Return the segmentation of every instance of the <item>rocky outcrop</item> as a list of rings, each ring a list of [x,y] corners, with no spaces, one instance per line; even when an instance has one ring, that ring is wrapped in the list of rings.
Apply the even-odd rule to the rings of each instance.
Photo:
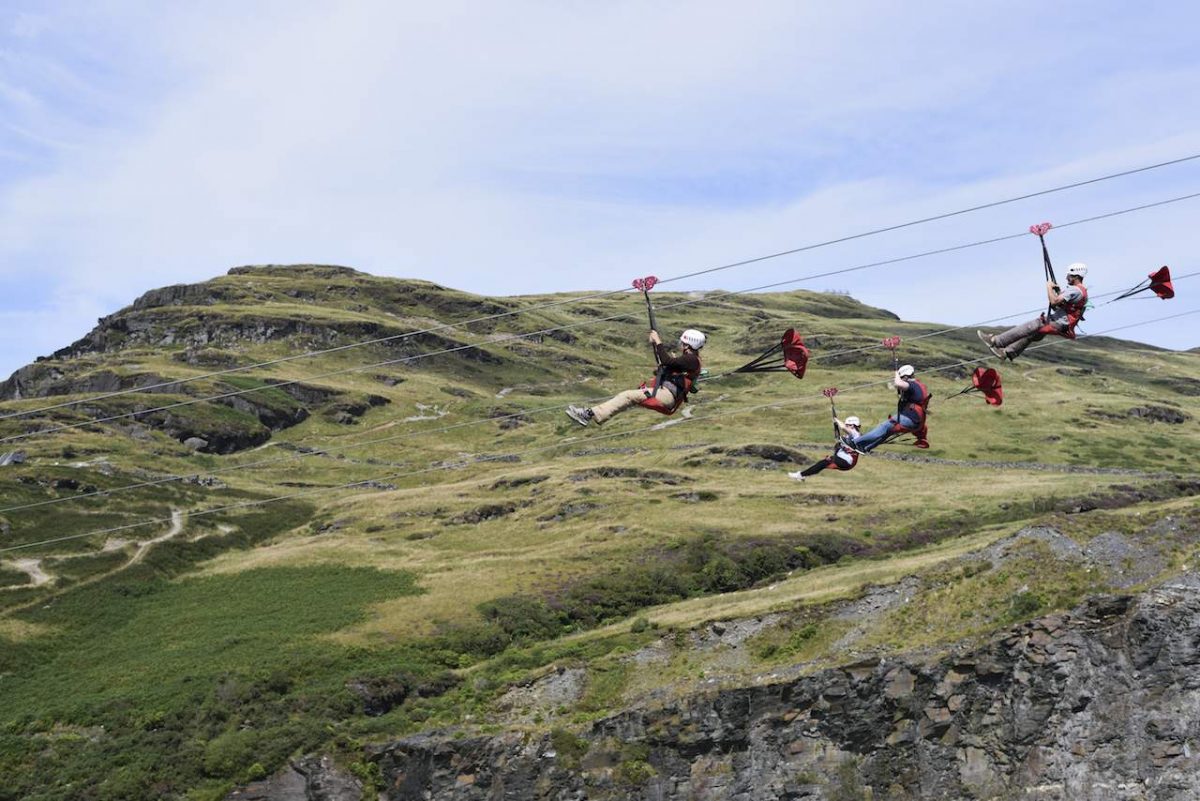
[[[228,796],[229,801],[359,801],[363,796],[363,787],[361,782],[340,768],[328,757],[306,757],[292,762],[283,771],[267,780],[256,782],[235,791]]]
[[[853,664],[784,683],[725,690],[687,698],[660,708],[632,710],[597,723],[564,742],[563,732],[532,737],[519,733],[461,739],[435,736],[410,737],[375,749],[369,756],[380,767],[388,799],[731,799],[747,801],[860,799],[1103,799],[1117,801],[1180,801],[1200,797],[1200,763],[1195,752],[1200,718],[1200,580],[1182,580],[1139,596],[1099,596],[1070,614],[1056,614],[1019,626],[982,647],[930,660],[887,659]]]
[[[295,339],[308,348],[318,349],[390,337],[404,337],[377,345],[393,359],[435,351],[455,351],[435,359],[456,359],[497,364],[503,360],[483,349],[464,347],[460,341],[430,333],[408,335],[410,330],[391,324],[366,320],[332,320],[322,317],[282,317],[265,314],[249,315],[232,315],[223,310],[192,314],[185,318],[170,309],[155,308],[143,311],[123,311],[104,319],[86,336],[53,354],[51,360],[70,359],[93,353],[104,353],[127,347],[237,348],[250,344],[259,345],[283,339]]]
[[[81,375],[71,375],[48,362],[38,362],[18,369],[8,380],[0,383],[0,400],[15,400],[69,394],[100,394],[138,390],[148,393],[167,393],[178,390],[173,386],[162,387],[169,380],[153,373],[138,373],[122,375],[109,370],[99,370]]]

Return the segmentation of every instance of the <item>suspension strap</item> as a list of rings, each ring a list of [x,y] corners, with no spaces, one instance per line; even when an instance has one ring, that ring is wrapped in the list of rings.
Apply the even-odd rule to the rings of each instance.
[[[1037,235],[1040,241],[1043,254],[1044,270],[1046,280],[1051,282],[1056,286],[1058,285],[1044,237],[1047,232],[1053,227],[1051,222],[1044,222],[1039,224],[1031,225],[1029,229],[1031,233]],[[1053,310],[1053,305],[1048,305],[1047,314],[1047,318]]]
[[[836,407],[833,399],[838,393],[837,387],[830,387],[822,390],[822,393],[830,400],[831,406],[831,412],[833,419],[834,447],[835,453],[837,449],[842,443],[841,436],[841,432],[837,424],[837,416]]]
[[[653,306],[648,293],[659,282],[656,276],[651,275],[643,278],[637,278],[632,281],[632,286],[637,290],[641,291],[644,297],[647,308],[650,329],[657,331],[658,329]],[[653,347],[656,365],[660,362],[657,347]],[[657,390],[658,380],[656,379],[655,391]]]

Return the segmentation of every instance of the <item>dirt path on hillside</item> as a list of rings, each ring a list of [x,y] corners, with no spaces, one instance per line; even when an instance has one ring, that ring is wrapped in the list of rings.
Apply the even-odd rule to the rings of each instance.
[[[170,524],[166,532],[156,537],[142,541],[133,541],[137,547],[129,561],[110,571],[87,578],[60,591],[38,598],[31,602],[10,608],[0,613],[0,617],[51,601],[66,591],[80,588],[111,577],[129,568],[143,560],[148,552],[156,545],[171,539],[183,532],[186,516],[182,510],[171,509]],[[22,570],[31,576],[32,586],[41,586],[53,580],[54,576],[43,571],[40,565],[42,559],[23,559],[12,562],[15,567]],[[128,544],[125,540],[111,539],[97,553],[106,553]],[[69,554],[66,558],[79,558],[94,555],[94,553]],[[21,585],[26,588],[31,585]]]
[[[155,538],[138,543],[137,549],[130,561],[113,573],[118,572],[140,562],[154,545],[170,539],[182,532],[185,518],[183,512],[178,509],[173,509],[171,513],[171,524],[167,532]]]
[[[50,582],[53,578],[41,568],[41,560],[34,558],[24,558],[11,561],[7,563],[17,570],[26,573],[30,578],[30,585],[19,585],[15,588],[25,588],[25,586],[41,586]]]

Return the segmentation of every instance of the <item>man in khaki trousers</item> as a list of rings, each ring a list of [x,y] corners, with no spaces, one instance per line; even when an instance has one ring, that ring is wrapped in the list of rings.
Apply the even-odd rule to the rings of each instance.
[[[590,408],[571,405],[567,407],[566,414],[583,427],[594,420],[599,426],[615,415],[634,406],[641,406],[666,414],[672,414],[685,399],[693,384],[700,374],[701,365],[698,353],[704,346],[707,337],[696,329],[687,329],[680,335],[680,354],[674,355],[667,352],[657,331],[649,331],[649,340],[654,347],[659,366],[659,371],[656,380],[658,390],[634,389],[622,392],[605,402]]]

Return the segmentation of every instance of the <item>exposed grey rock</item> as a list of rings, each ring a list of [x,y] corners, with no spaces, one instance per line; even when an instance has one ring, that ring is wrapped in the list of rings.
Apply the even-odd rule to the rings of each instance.
[[[329,756],[307,756],[296,760],[274,777],[235,790],[227,796],[227,801],[360,801],[363,797],[362,782],[342,771]]]
[[[188,448],[197,451],[202,451],[208,447],[208,441],[199,437],[189,437],[181,443]]]
[[[455,516],[446,521],[447,525],[477,524],[484,521],[512,514],[518,508],[516,504],[510,503],[503,504],[486,504]]]
[[[1123,413],[1117,413],[1096,409],[1088,409],[1087,412],[1090,416],[1104,419],[1121,420],[1127,418],[1132,418],[1178,425],[1191,420],[1191,415],[1178,409],[1156,405],[1143,406],[1130,408]]]
[[[586,687],[587,673],[586,669],[561,667],[556,670],[529,683],[513,687],[501,697],[497,703],[499,709],[505,711],[507,719],[528,722],[537,714],[548,714],[560,706],[572,704],[580,700]]]
[[[556,754],[549,735],[529,738],[516,734],[459,739],[430,736],[409,737],[371,751],[393,799],[452,799],[460,801],[509,798],[818,800],[857,797],[908,799],[1013,798],[1181,801],[1200,797],[1200,759],[1195,748],[1200,728],[1200,583],[1187,574],[1140,597],[1096,597],[1071,613],[1053,615],[1010,629],[978,649],[956,652],[932,662],[894,659],[868,660],[786,682],[705,693],[652,708],[634,709],[598,722],[579,733],[588,751],[577,765]]]
[[[807,461],[804,454],[794,449],[778,445],[752,444],[726,450],[721,448],[710,449],[710,452],[724,450],[729,456],[738,457],[750,457],[764,460],[777,464],[801,464]]]
[[[36,362],[16,370],[7,381],[0,382],[0,399],[36,398],[67,394],[102,394],[135,390],[140,390],[149,394],[177,392],[177,386],[157,386],[168,383],[168,379],[153,373],[140,373],[121,375],[109,370],[99,370],[89,373],[71,375],[59,368],[46,362]]]

